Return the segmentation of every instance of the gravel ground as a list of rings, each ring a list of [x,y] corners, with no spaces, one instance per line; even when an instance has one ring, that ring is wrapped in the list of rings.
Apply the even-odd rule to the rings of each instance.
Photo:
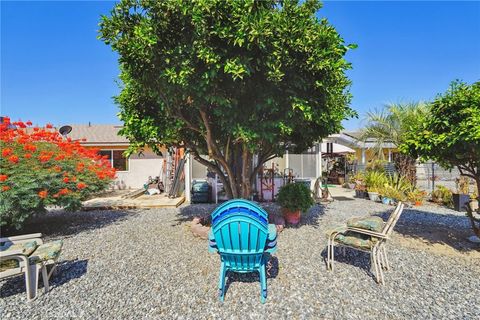
[[[369,255],[348,250],[345,256],[339,254],[334,272],[327,271],[324,264],[325,234],[326,230],[350,217],[372,213],[382,214],[394,208],[364,200],[338,201],[311,209],[298,228],[286,228],[279,236],[278,252],[272,262],[273,267],[268,278],[268,299],[265,305],[260,304],[258,275],[231,276],[224,304],[218,302],[216,289],[219,266],[219,256],[207,253],[207,242],[194,237],[189,230],[189,222],[192,216],[206,214],[211,211],[213,205],[195,205],[172,209],[156,209],[125,212],[119,211],[98,211],[71,213],[53,212],[40,218],[23,232],[41,231],[50,239],[64,239],[64,247],[58,274],[51,279],[52,291],[45,295],[42,289],[36,301],[27,304],[23,279],[18,277],[0,282],[0,319],[47,319],[51,318],[114,319],[208,319],[212,318],[257,319],[478,319],[480,314],[480,288],[479,284],[480,270],[479,248],[467,244],[463,237],[470,235],[468,221],[464,215],[444,208],[428,206],[405,210],[391,242],[388,246],[392,269],[385,273],[386,286],[377,285],[369,271]],[[435,236],[441,230],[444,234],[459,233],[450,240]],[[446,252],[428,250],[436,244],[447,248]],[[279,209],[272,204],[265,208],[270,212]],[[404,238],[412,241],[396,241]]]

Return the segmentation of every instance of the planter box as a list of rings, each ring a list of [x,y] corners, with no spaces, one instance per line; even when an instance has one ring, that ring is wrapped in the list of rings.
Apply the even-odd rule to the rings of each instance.
[[[466,212],[466,210],[465,206],[470,202],[470,198],[469,195],[465,194],[455,194],[454,192],[453,196],[453,200],[454,208],[456,211],[461,211]]]

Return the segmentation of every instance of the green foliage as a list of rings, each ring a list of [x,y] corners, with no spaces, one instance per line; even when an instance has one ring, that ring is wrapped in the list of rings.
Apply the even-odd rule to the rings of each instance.
[[[108,161],[102,160],[95,150],[82,147],[78,141],[73,142],[64,139],[57,132],[47,129],[34,128],[30,133],[22,129],[11,129],[1,123],[0,128],[0,226],[20,228],[28,218],[37,213],[45,212],[47,206],[59,206],[71,211],[81,208],[81,202],[92,194],[103,190],[109,186],[115,174]],[[22,121],[16,123],[23,125]]]
[[[404,142],[406,132],[409,132],[412,127],[416,127],[417,123],[426,115],[428,108],[426,104],[422,103],[401,103],[397,104],[388,104],[382,109],[368,112],[366,118],[367,124],[362,134],[362,140],[375,139],[375,150],[381,161],[384,157],[382,150],[382,146],[386,143],[392,143],[397,146],[399,146]]]
[[[435,187],[437,188],[432,192],[432,200],[435,202],[444,204],[444,205],[449,207],[453,207],[453,192],[445,186],[439,185]]]
[[[389,179],[387,175],[382,171],[376,171],[370,170],[372,171],[367,171],[365,174],[365,184],[369,192],[377,192],[386,184],[388,184]]]
[[[281,187],[277,196],[277,200],[280,205],[284,208],[288,209],[290,212],[294,212],[298,210],[302,212],[306,212],[314,203],[311,193],[310,189],[302,183],[291,183]]]
[[[349,106],[351,96],[348,90],[350,83],[344,72],[351,66],[343,57],[355,45],[347,45],[327,19],[318,20],[315,15],[322,5],[316,0],[303,1],[287,0],[238,1],[234,0],[192,1],[188,0],[156,1],[124,0],[117,3],[109,16],[103,16],[100,25],[99,37],[118,53],[121,72],[122,90],[116,101],[121,110],[119,115],[125,126],[121,133],[135,143],[131,147],[138,148],[147,145],[156,148],[159,144],[187,147],[196,159],[220,175],[229,196],[247,196],[258,169],[270,158],[284,153],[286,145],[294,146],[296,151],[303,151],[324,137],[342,129],[341,120],[357,115]],[[258,154],[258,162],[255,168],[249,168],[253,154]],[[208,154],[209,160],[199,158],[203,154]]]
[[[446,168],[457,167],[463,175],[480,182],[480,81],[470,85],[457,81],[452,83],[448,91],[442,95],[438,95],[430,105],[430,111],[417,127],[413,127],[406,136],[405,142],[401,146],[401,150],[424,161],[432,160]]]

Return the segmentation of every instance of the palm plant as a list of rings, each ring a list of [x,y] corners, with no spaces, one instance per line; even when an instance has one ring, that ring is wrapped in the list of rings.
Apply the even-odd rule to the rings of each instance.
[[[387,143],[391,143],[398,147],[405,141],[405,135],[411,128],[416,126],[423,117],[427,114],[428,108],[426,104],[420,102],[418,103],[413,102],[411,103],[400,103],[388,104],[383,109],[368,112],[366,118],[367,124],[361,135],[361,139],[365,141],[368,139],[375,139],[374,146],[375,153],[379,159],[384,159],[382,147]],[[399,154],[395,162],[396,168],[401,175],[404,176],[413,183],[415,183],[416,172],[415,167],[415,159],[407,155]]]

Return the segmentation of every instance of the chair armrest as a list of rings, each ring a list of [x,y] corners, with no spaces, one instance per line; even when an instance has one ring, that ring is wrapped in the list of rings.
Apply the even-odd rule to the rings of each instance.
[[[26,256],[23,249],[16,249],[12,250],[0,251],[0,258],[7,258],[17,256],[22,256],[26,257]]]
[[[383,234],[369,230],[365,229],[355,228],[349,227],[348,226],[347,231],[350,231],[358,233],[372,236],[383,239],[387,239],[387,236]]]
[[[209,247],[208,249],[210,253],[217,253],[218,251],[217,246],[216,248],[216,243],[213,232],[212,233],[212,228],[211,228],[208,235]]]
[[[41,240],[42,234],[40,233],[33,233],[35,234],[19,235],[20,236],[4,237],[0,238],[0,243],[5,242],[20,243],[33,240],[36,240],[38,245],[44,244],[43,243],[42,238]]]
[[[276,225],[274,224],[269,224],[268,227],[267,250],[266,248],[265,252],[272,254],[276,252],[277,250],[277,234]]]
[[[274,224],[269,224],[268,227],[268,240],[275,240],[277,236],[277,232],[276,225]]]

